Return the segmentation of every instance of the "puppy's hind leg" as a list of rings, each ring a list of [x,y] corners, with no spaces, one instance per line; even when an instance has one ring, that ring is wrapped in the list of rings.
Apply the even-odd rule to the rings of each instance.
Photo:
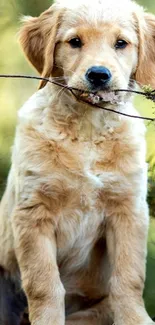
[[[0,268],[0,325],[20,325],[22,317],[22,316],[27,305],[26,296],[25,298],[24,292],[20,289],[19,288],[16,283],[11,277],[9,273],[5,271],[1,266]]]

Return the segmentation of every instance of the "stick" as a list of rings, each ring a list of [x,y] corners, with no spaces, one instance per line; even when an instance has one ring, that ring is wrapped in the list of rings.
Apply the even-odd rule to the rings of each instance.
[[[64,88],[68,90],[73,94],[76,99],[80,101],[88,104],[91,106],[95,107],[108,111],[128,117],[132,118],[145,120],[153,122],[155,121],[155,118],[138,116],[136,115],[132,115],[108,108],[103,107],[99,105],[88,102],[83,99],[79,98],[74,92],[75,91],[79,92],[81,95],[84,91],[83,90],[68,86],[63,84],[56,81],[51,80],[48,78],[36,76],[24,75],[19,74],[15,75],[9,74],[8,75],[4,74],[0,74],[0,78],[6,78],[23,79],[27,79],[42,80],[48,82],[49,82],[58,86]],[[151,100],[155,102],[155,90],[145,92],[132,90],[126,89],[117,89],[112,91],[116,93],[119,92],[126,92],[138,94],[146,97],[146,98]],[[95,93],[88,91],[86,92],[89,94],[97,94],[94,92]]]

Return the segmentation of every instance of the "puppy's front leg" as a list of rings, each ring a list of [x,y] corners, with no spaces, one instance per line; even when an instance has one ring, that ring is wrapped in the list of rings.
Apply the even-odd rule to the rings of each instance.
[[[131,202],[129,197],[121,201],[121,204],[116,204],[111,211],[115,211],[115,215],[113,214],[109,215],[107,219],[107,243],[109,256],[112,267],[112,275],[110,283],[110,297],[111,307],[114,313],[114,323],[117,325],[144,325],[153,324],[145,309],[142,297],[145,277],[146,248],[148,223],[147,208],[144,203],[139,212],[133,206],[133,202]]]
[[[12,218],[12,223],[15,241],[15,245],[16,253],[21,273],[22,284],[28,299],[29,312],[31,324],[34,325],[64,325],[64,289],[59,277],[59,273],[56,261],[56,246],[54,233],[51,220],[47,210],[43,205],[37,205],[33,207],[21,208],[22,207],[16,208]]]

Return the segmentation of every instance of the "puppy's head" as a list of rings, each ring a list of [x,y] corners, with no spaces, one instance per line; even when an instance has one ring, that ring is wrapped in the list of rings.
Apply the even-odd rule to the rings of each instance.
[[[141,7],[129,0],[122,0],[118,1],[110,0],[79,0],[75,2],[71,0],[57,0],[55,4],[37,18],[27,18],[24,25],[21,30],[20,39],[22,46],[27,56],[30,61],[43,77],[60,77],[68,86],[88,91],[99,92],[109,90],[129,88],[134,80],[141,84],[149,84],[155,88],[155,17],[150,14],[146,14]],[[43,81],[39,87],[43,87],[44,83]]]

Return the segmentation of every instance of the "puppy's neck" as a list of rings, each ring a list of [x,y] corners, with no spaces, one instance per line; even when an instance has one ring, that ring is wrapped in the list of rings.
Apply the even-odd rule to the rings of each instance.
[[[113,132],[113,130],[117,128],[121,125],[122,121],[120,115],[95,107],[77,100],[67,91],[62,91],[57,92],[50,89],[52,94],[49,107],[47,111],[46,120],[46,127],[49,129],[47,130],[58,129],[62,135],[62,133],[74,139],[79,138],[77,139],[89,140],[91,136],[95,140],[98,136],[103,134],[109,130],[109,132]],[[119,109],[116,106],[112,109]]]

